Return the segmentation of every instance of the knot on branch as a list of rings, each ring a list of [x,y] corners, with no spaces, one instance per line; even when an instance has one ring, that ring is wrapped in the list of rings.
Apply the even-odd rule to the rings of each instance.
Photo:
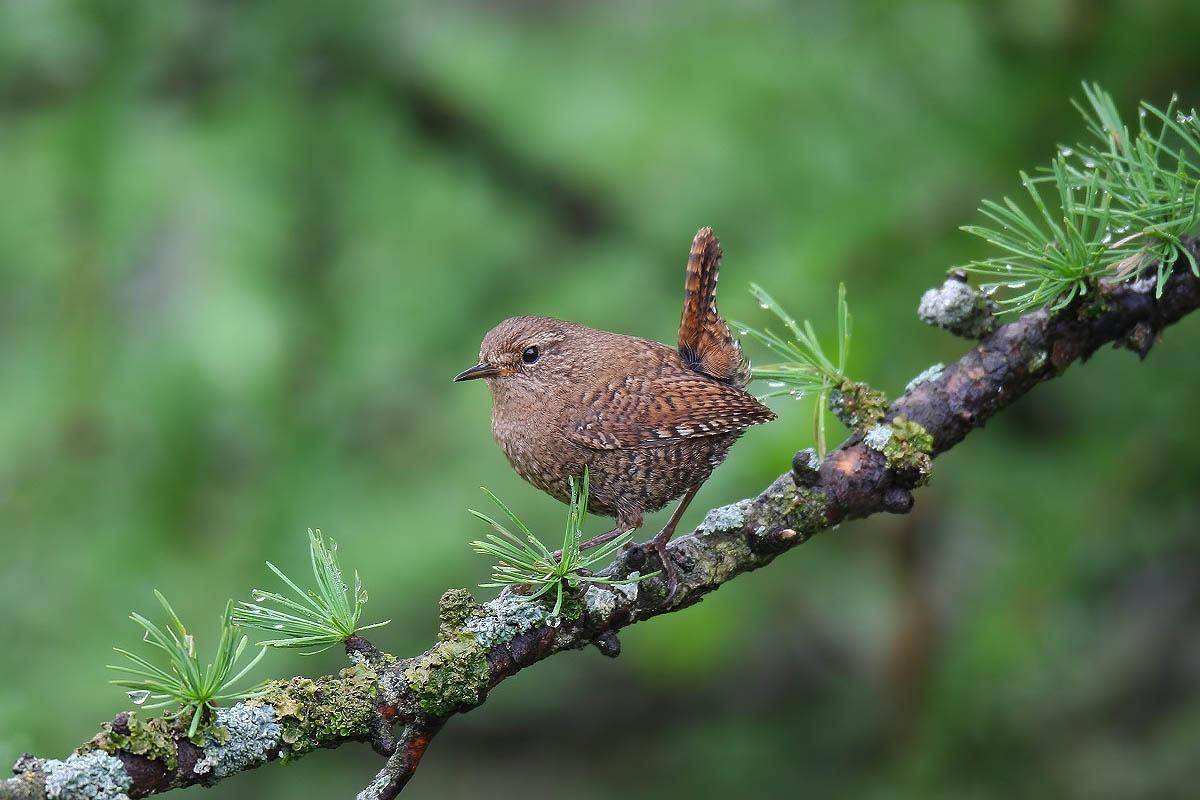
[[[804,487],[814,487],[820,482],[820,472],[821,460],[815,449],[807,448],[797,452],[794,456],[792,462],[792,475],[797,486]]]
[[[998,310],[996,303],[968,283],[965,270],[954,270],[940,288],[931,288],[924,293],[918,306],[918,315],[922,322],[933,326],[940,327],[956,335],[971,339],[980,339],[993,331],[997,326],[996,314]]]
[[[592,643],[600,653],[609,658],[615,658],[619,656],[621,651],[621,644],[615,632],[611,631],[607,631],[594,638]]]
[[[911,491],[901,486],[893,485],[884,490],[881,502],[882,510],[889,513],[898,514],[907,514],[912,508],[914,504],[914,498]]]
[[[45,796],[45,773],[43,767],[43,760],[26,753],[21,756],[15,763],[12,769],[15,777],[0,781],[0,798],[7,800],[42,800]]]
[[[1138,354],[1140,359],[1145,359],[1155,342],[1156,334],[1154,327],[1148,321],[1140,321],[1134,325],[1126,335],[1114,343],[1115,347],[1128,349]]]
[[[1149,288],[1156,282],[1152,275],[1138,281],[1146,284],[1145,292],[1129,291],[1130,285],[1116,283],[1102,285],[1102,292],[1110,298],[1115,292],[1122,292],[1124,306],[1137,321],[1122,335],[1116,338],[1113,343],[1114,348],[1124,348],[1137,353],[1140,359],[1145,359],[1155,343],[1162,323],[1161,317],[1153,291]]]
[[[801,543],[829,525],[829,500],[823,491],[803,484],[792,475],[785,474],[757,498],[751,524],[746,527],[751,550],[758,555],[769,555],[782,552]],[[809,467],[805,452],[801,450],[793,461],[799,460],[806,471]],[[813,486],[820,482],[819,476]]]
[[[387,662],[389,657],[368,640],[360,635],[355,634],[346,639],[344,645],[347,656],[354,663],[365,662],[377,667]]]

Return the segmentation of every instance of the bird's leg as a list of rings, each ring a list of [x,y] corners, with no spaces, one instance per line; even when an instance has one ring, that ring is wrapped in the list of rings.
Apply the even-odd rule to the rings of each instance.
[[[657,554],[662,565],[668,591],[664,604],[669,604],[673,598],[678,588],[678,571],[674,563],[667,553],[667,546],[678,524],[691,501],[701,487],[698,485],[686,491],[663,529],[651,540],[645,544]]]
[[[622,513],[618,515],[615,527],[609,531],[587,539],[580,544],[580,551],[587,550],[610,541],[628,532],[641,527],[642,523],[642,515],[638,513],[628,514]],[[551,554],[556,559],[561,558],[562,552],[558,550]]]
[[[587,550],[610,541],[636,528],[636,526],[625,524],[619,521],[615,527],[609,531],[590,538],[584,541],[580,545],[580,550]]]

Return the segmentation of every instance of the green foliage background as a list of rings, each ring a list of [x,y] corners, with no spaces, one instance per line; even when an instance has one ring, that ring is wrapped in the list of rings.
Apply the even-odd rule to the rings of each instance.
[[[485,387],[450,384],[492,324],[515,313],[545,313],[671,342],[677,322],[684,260],[695,228],[713,224],[727,249],[721,308],[748,323],[765,322],[744,287],[758,281],[792,312],[831,328],[836,283],[846,281],[857,328],[851,373],[893,392],[930,363],[954,359],[965,344],[915,321],[916,299],[952,265],[982,254],[982,245],[959,231],[982,197],[1019,191],[1015,171],[1040,164],[1083,129],[1068,101],[1083,79],[1101,80],[1131,117],[1138,99],[1200,105],[1200,3],[1135,0],[966,2],[389,3],[0,0],[0,763],[26,750],[61,755],[128,703],[104,671],[111,645],[137,642],[128,610],[153,611],[152,587],[162,588],[209,648],[224,601],[266,581],[263,560],[303,570],[306,527],[323,527],[372,590],[367,617],[395,619],[377,638],[391,652],[414,653],[432,641],[439,592],[487,580],[487,565],[466,546],[483,531],[466,513],[486,483],[540,530],[558,531],[564,508],[518,481],[490,439]],[[1036,393],[942,460],[912,516],[848,524],[689,611],[627,632],[618,662],[587,652],[556,659],[503,684],[482,711],[455,721],[437,741],[410,791],[420,797],[528,796],[532,789],[577,798],[812,794],[823,797],[1187,797],[1200,779],[1200,558],[1197,318],[1172,330],[1146,363],[1109,351]],[[689,519],[764,486],[810,438],[808,408],[780,400],[781,421],[749,433],[701,494]],[[350,747],[222,783],[221,798],[349,797],[376,769],[375,755]],[[341,665],[332,651],[310,659],[269,653],[260,674],[330,671]]]

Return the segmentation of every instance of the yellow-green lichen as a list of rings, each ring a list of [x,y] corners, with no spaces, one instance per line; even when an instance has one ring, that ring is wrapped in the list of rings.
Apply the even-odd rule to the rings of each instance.
[[[680,579],[689,592],[698,587],[714,587],[724,583],[744,568],[753,555],[750,544],[745,536],[735,535],[705,538],[684,537],[673,543],[672,552],[676,561],[688,566]],[[664,577],[652,577],[638,583],[640,604],[644,608],[656,608],[665,602],[668,588]]]
[[[898,472],[905,472],[915,476],[915,485],[920,486],[928,483],[932,470],[931,452],[933,445],[933,438],[920,424],[902,417],[898,417],[889,424],[877,424],[867,431],[863,440],[864,444],[882,453],[885,457],[888,468]]]
[[[421,710],[434,716],[445,716],[460,708],[474,706],[482,702],[490,685],[490,671],[485,651],[473,633],[466,626],[468,619],[479,612],[480,607],[466,589],[452,589],[443,594],[439,602],[439,641],[433,648],[410,662],[403,670],[403,675]]]
[[[791,528],[804,533],[814,533],[826,527],[828,523],[826,514],[827,506],[827,499],[824,493],[805,487],[796,487],[794,496],[787,514],[787,519]]]
[[[445,716],[460,708],[478,705],[484,698],[490,683],[490,671],[485,653],[473,635],[467,633],[439,643],[405,668],[403,674],[422,711],[435,716]]]
[[[378,675],[372,667],[364,662],[343,670],[336,676],[326,676],[315,679],[297,677],[287,681],[273,681],[267,684],[261,695],[247,705],[272,705],[282,729],[282,740],[286,748],[284,760],[293,759],[323,745],[346,739],[365,739],[370,735],[372,723],[376,716],[374,699],[378,691]]]
[[[585,608],[580,595],[572,595],[565,598],[560,610],[559,616],[560,620],[574,621],[582,617]]]
[[[831,392],[829,398],[829,408],[846,426],[854,430],[862,430],[884,418],[888,405],[887,396],[865,383],[846,380],[836,389]]]
[[[822,492],[806,487],[797,486],[794,481],[785,477],[768,490],[767,496],[779,503],[778,509],[779,515],[786,519],[789,527],[807,533],[815,532],[825,527],[827,521],[825,515],[827,503],[826,497]]]
[[[177,720],[157,717],[144,721],[138,718],[136,712],[127,712],[124,725],[118,724],[115,731],[113,722],[105,723],[99,733],[88,742],[78,748],[76,752],[82,754],[98,750],[112,755],[122,751],[161,761],[169,770],[177,767],[177,748],[175,740],[177,736],[182,738],[185,731],[180,730]],[[128,733],[118,732],[126,729]]]
[[[438,637],[440,641],[453,638],[461,633],[466,622],[480,607],[469,590],[462,588],[455,588],[445,592],[439,600],[439,624]]]

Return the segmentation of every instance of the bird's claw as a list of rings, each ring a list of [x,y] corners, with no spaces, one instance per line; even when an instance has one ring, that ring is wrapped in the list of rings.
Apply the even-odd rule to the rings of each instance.
[[[668,540],[661,540],[657,537],[646,543],[646,547],[652,550],[657,555],[662,566],[663,574],[667,589],[667,593],[661,605],[667,606],[671,605],[677,593],[679,586],[679,573],[678,568],[668,552]]]

